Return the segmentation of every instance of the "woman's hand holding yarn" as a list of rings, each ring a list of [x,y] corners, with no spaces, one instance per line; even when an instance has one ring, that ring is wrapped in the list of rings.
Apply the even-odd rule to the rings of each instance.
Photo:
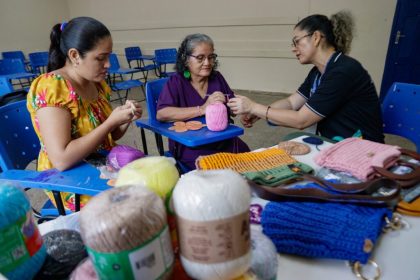
[[[244,114],[253,112],[252,111],[252,109],[255,103],[247,97],[240,95],[235,95],[235,97],[230,99],[228,103],[227,104],[230,108],[233,113],[237,115],[240,114]]]
[[[132,121],[136,120],[140,118],[141,118],[142,114],[142,108],[139,102],[138,102],[134,100],[126,100],[125,106],[126,105],[130,105],[132,117]]]
[[[116,107],[112,112],[106,121],[107,122],[111,123],[113,126],[117,126],[131,122],[136,116],[135,113],[137,112],[135,111],[130,103],[126,103],[126,104]],[[133,114],[134,111],[134,116]]]

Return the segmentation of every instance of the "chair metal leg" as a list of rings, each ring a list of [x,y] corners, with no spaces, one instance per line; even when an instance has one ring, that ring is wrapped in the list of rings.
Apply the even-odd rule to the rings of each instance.
[[[146,82],[147,84],[148,71],[142,71],[143,76],[145,84]]]
[[[124,100],[121,100],[121,104],[123,105],[127,100],[128,98],[128,94],[130,90],[131,89],[127,89],[126,91]]]
[[[146,139],[145,134],[144,128],[141,128],[141,137],[143,148],[143,152],[146,154],[144,155],[148,155],[148,151]]]
[[[75,194],[75,210],[76,212],[80,211],[80,196],[81,198],[80,194]]]
[[[155,134],[155,138],[159,154],[161,155],[159,156],[163,156],[164,154],[163,140],[161,135],[156,133]]]
[[[146,96],[144,86],[143,84],[142,86],[140,86],[142,93],[143,91],[144,98],[140,100],[137,101],[139,102],[146,101]]]
[[[58,191],[52,191],[54,198],[59,214],[60,215],[66,215],[66,214],[60,192]]]

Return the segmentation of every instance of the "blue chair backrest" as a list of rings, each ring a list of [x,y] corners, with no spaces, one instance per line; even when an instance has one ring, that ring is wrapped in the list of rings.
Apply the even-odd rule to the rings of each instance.
[[[139,60],[142,55],[142,53],[140,47],[136,46],[134,47],[129,47],[125,48],[125,55],[128,63],[129,63],[133,60]]]
[[[0,107],[0,125],[1,129],[0,138],[0,168],[4,171],[10,169],[25,169],[29,163],[38,157],[40,146],[39,140],[33,128],[30,116],[26,106],[26,99],[12,103],[10,103]]]
[[[157,64],[174,63],[176,63],[177,55],[177,50],[174,48],[168,48],[164,49],[156,49],[155,52],[155,59]]]
[[[382,110],[384,126],[384,132],[386,133],[398,135],[406,138],[412,141],[416,146],[417,152],[420,152],[420,85],[395,82],[392,84],[385,97],[382,104]]]
[[[5,51],[7,52],[2,52],[2,55],[3,59],[20,59],[24,64],[26,59],[24,53],[21,51]]]
[[[116,54],[115,53],[111,53],[109,58],[110,62],[110,68],[108,69],[112,70],[116,70],[120,69],[120,65]]]
[[[43,52],[38,52],[30,53],[28,54],[30,63],[33,69],[42,68],[47,66],[48,65],[49,53],[45,51]]]
[[[0,96],[2,96],[6,94],[10,93],[14,91],[13,87],[9,80],[5,77],[0,77]]]
[[[4,60],[0,60],[0,75],[4,75],[20,73],[24,73],[27,71],[26,70],[22,61],[23,60],[17,59],[2,59]]]
[[[170,78],[162,78],[156,80],[150,81],[146,83],[146,99],[147,103],[148,115],[149,119],[153,121],[156,121],[157,105],[158,99],[161,92],[164,86],[168,80]]]

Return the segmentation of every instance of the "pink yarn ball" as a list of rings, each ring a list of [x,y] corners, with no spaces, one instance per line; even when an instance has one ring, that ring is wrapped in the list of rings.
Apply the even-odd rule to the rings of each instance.
[[[228,119],[227,110],[226,106],[222,103],[220,102],[216,102],[216,103],[208,105],[206,109],[206,112],[205,116],[206,120],[207,128],[212,131],[221,131],[226,129],[228,125]]]
[[[144,157],[145,155],[143,152],[137,149],[130,146],[124,145],[118,145],[114,147],[113,147],[107,157],[107,164],[116,170],[120,169],[129,163],[137,159]]]

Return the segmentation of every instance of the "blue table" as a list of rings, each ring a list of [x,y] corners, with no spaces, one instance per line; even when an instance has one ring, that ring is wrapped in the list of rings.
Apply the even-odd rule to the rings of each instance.
[[[19,83],[22,88],[25,86],[21,80],[23,79],[28,80],[28,87],[30,84],[30,80],[36,77],[37,77],[37,75],[32,73],[24,72],[20,72],[22,73],[17,73],[0,75],[2,77],[4,77],[11,82],[12,86],[16,84],[12,84],[12,80],[18,80]]]
[[[54,191],[74,193],[80,195],[88,195],[93,196],[110,188],[107,184],[107,180],[103,179],[100,179],[100,171],[95,167],[87,163],[82,163],[68,170],[61,172],[55,169],[46,170],[41,172],[29,170],[7,170],[1,173],[0,174],[0,185],[3,183],[9,183],[22,188],[35,188]],[[60,199],[55,198],[60,215],[64,215],[64,207]]]
[[[230,124],[226,130],[217,132],[210,131],[206,126],[198,130],[193,131],[189,130],[185,132],[179,133],[169,129],[169,127],[173,126],[173,122],[164,122],[154,121],[150,119],[141,119],[136,121],[136,125],[142,129],[142,139],[144,152],[147,154],[147,146],[144,133],[144,129],[152,130],[155,134],[159,134],[184,145],[188,147],[194,147],[202,145],[216,142],[232,138],[238,136],[242,135],[245,131],[243,129],[234,125]],[[159,152],[162,156],[164,150],[162,141],[159,141],[156,137]],[[193,120],[198,120],[205,124],[205,117],[195,119]]]
[[[0,183],[10,182],[24,188],[39,188],[47,190],[58,190],[63,192],[67,192],[93,196],[98,194],[101,192],[110,188],[107,184],[107,180],[99,178],[100,172],[97,168],[87,163],[82,163],[68,170],[61,172],[55,169],[45,170],[47,171],[15,170],[7,170],[1,173],[0,174]]]

